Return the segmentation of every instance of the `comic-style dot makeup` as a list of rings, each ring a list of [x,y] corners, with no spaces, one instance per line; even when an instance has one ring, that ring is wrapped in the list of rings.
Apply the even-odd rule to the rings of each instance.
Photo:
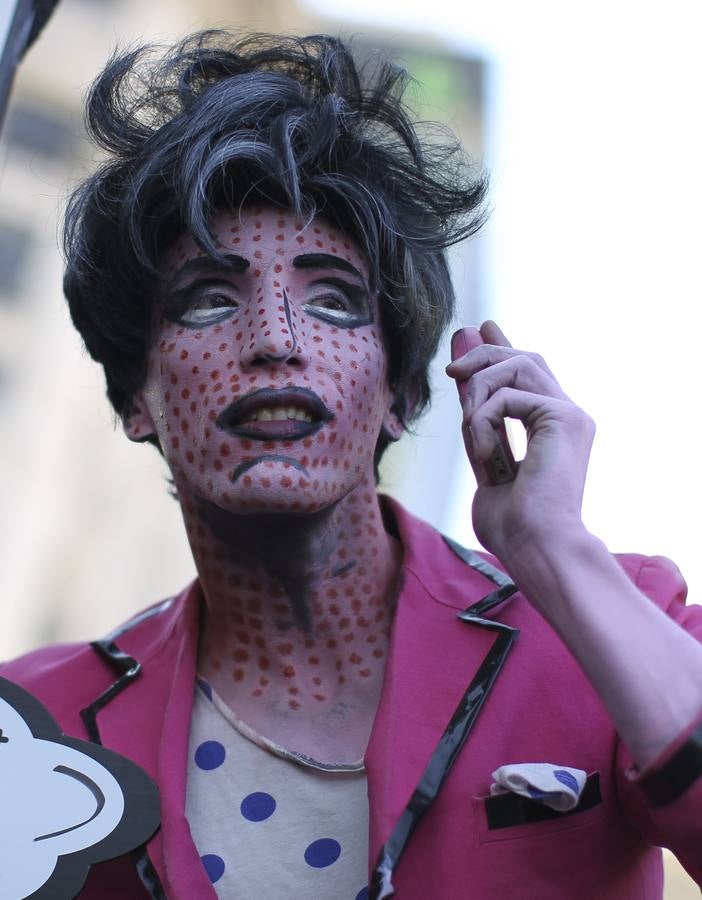
[[[384,530],[375,488],[373,458],[381,426],[400,434],[387,379],[387,361],[379,323],[378,299],[368,285],[368,265],[354,242],[320,218],[306,224],[287,212],[271,208],[245,208],[240,215],[220,214],[213,230],[226,264],[213,263],[187,235],[180,239],[164,259],[158,333],[149,355],[147,379],[125,428],[136,440],[155,433],[175,482],[207,606],[207,621],[200,640],[199,671],[246,722],[263,730],[271,715],[297,718],[320,711],[331,714],[353,692],[379,693],[393,609],[388,606],[388,586],[397,563]],[[319,550],[295,543],[306,522],[328,515]],[[298,517],[300,528],[285,529],[286,516]],[[246,552],[239,552],[253,533],[260,535]]]
[[[157,341],[151,351],[143,402],[151,422],[134,424],[136,428],[155,431],[178,488],[231,511],[314,511],[336,500],[371,472],[378,432],[390,412],[392,398],[387,383],[387,364],[378,321],[377,299],[368,288],[368,266],[354,243],[319,218],[307,226],[292,215],[267,208],[243,210],[241,216],[221,214],[213,231],[227,264],[217,265],[201,251],[190,237],[184,236],[166,257],[160,304],[162,315]]]

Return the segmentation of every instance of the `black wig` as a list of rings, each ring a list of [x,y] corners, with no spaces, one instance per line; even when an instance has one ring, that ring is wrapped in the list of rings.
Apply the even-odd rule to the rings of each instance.
[[[87,128],[94,141],[109,154],[97,172],[77,188],[67,207],[64,240],[67,264],[64,287],[72,318],[93,358],[104,366],[108,397],[119,415],[128,413],[134,393],[142,386],[154,328],[160,259],[184,229],[190,231],[203,252],[219,259],[220,252],[209,229],[215,212],[264,203],[288,208],[308,220],[319,214],[353,238],[367,257],[372,285],[379,293],[381,319],[397,413],[405,425],[418,416],[429,401],[428,366],[453,315],[454,297],[444,249],[478,230],[485,218],[486,178],[474,171],[456,139],[439,126],[425,124],[421,140],[402,98],[410,76],[389,60],[377,60],[360,68],[342,40],[328,36],[233,35],[216,30],[194,34],[161,55],[156,47],[148,46],[113,56],[92,87],[86,105]],[[376,452],[376,463],[389,440],[382,434]]]

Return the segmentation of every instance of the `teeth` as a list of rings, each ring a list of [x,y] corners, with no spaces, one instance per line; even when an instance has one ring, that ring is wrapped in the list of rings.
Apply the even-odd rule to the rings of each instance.
[[[261,408],[248,417],[245,421],[277,421],[294,420],[306,422],[311,422],[312,418],[306,411],[297,407],[291,406],[286,408],[280,407]]]

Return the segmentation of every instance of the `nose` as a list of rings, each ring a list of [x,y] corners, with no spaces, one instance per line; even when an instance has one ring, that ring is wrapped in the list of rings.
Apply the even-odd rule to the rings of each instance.
[[[252,302],[242,337],[241,365],[244,369],[265,366],[286,364],[301,368],[306,366],[307,361],[299,340],[299,323],[285,288],[274,286],[262,286]]]

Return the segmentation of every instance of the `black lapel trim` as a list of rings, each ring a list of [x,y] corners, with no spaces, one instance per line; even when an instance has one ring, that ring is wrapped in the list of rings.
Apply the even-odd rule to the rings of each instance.
[[[114,640],[148,619],[167,610],[173,602],[173,597],[144,611],[103,638],[89,644],[99,656],[119,674],[119,678],[90,704],[79,712],[91,742],[102,745],[96,718],[99,712],[138,677],[141,671],[141,664],[133,657],[123,652]],[[145,844],[131,851],[130,856],[136,868],[139,878],[153,900],[168,900],[156,871],[148,855]]]
[[[431,806],[465,743],[481,709],[504,664],[508,654],[519,634],[518,629],[482,617],[484,613],[510,597],[518,590],[507,576],[473,552],[444,537],[447,544],[466,564],[479,571],[499,586],[496,590],[457,615],[460,620],[498,632],[495,640],[463,696],[435,749],[409,802],[396,824],[388,840],[381,849],[371,877],[369,900],[382,900],[394,896],[392,877],[399,860],[420,820]]]

